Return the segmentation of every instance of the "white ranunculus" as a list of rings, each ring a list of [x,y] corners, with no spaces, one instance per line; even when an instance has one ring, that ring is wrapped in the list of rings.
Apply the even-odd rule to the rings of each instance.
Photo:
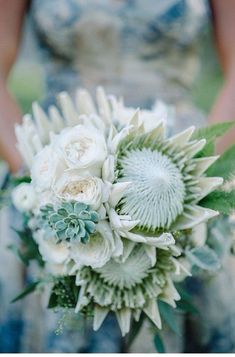
[[[100,207],[102,203],[108,200],[108,194],[106,186],[100,178],[89,176],[79,176],[76,172],[66,171],[61,177],[55,184],[53,187],[54,193],[60,198],[67,200],[73,200],[84,203],[88,205],[93,209],[96,210]]]
[[[32,185],[28,183],[22,183],[13,190],[12,195],[12,200],[14,205],[18,210],[22,212],[26,212],[31,210],[36,206],[37,202],[37,195]]]
[[[112,256],[116,254],[117,249],[113,235],[112,231],[109,224],[105,221],[101,221],[97,226],[97,233],[91,236],[89,242],[85,244],[81,243],[75,243],[77,242],[72,243],[71,250],[71,256],[74,260],[78,268],[85,266],[91,266],[92,268],[96,268],[101,267],[107,263]]]
[[[56,179],[57,175],[61,175],[66,167],[62,157],[59,156],[52,145],[45,146],[35,157],[31,170],[32,183],[38,193],[50,189],[52,182]]]
[[[57,243],[55,239],[45,239],[45,235],[43,230],[39,230],[35,232],[34,233],[34,238],[37,243],[38,243],[39,251],[42,256],[43,260],[51,264],[63,264],[69,257],[69,247],[67,243],[63,242]]]
[[[64,158],[69,168],[73,169],[77,169],[81,170],[88,169],[94,174],[101,175],[101,168],[107,155],[107,149],[105,139],[103,135],[98,130],[91,126],[78,125],[72,128],[68,128],[64,129],[56,139],[56,145],[60,151]]]

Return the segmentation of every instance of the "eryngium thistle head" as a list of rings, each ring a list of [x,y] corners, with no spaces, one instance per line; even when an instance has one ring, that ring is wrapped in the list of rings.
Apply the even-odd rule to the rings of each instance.
[[[169,139],[164,138],[164,127],[160,125],[150,133],[144,134],[137,130],[124,139],[119,148],[117,167],[118,181],[126,181],[131,183],[126,190],[122,199],[119,204],[120,213],[126,215],[130,215],[133,220],[139,220],[139,228],[151,231],[162,229],[183,229],[190,228],[194,225],[213,217],[217,212],[203,208],[197,205],[200,200],[222,183],[222,179],[213,177],[203,177],[202,173],[215,161],[216,157],[202,158],[195,158],[196,153],[201,150],[205,144],[205,140],[199,140],[189,141],[194,128],[190,128],[183,132]]]
[[[72,201],[69,202],[63,202],[59,207],[55,207],[51,205],[47,205],[40,208],[41,212],[40,219],[44,224],[44,229],[50,233],[54,234],[58,240],[58,242],[63,241],[76,241],[84,243],[88,241],[90,235],[95,233],[96,229],[96,223],[98,223],[98,216],[97,212],[91,210],[89,206],[83,203]]]

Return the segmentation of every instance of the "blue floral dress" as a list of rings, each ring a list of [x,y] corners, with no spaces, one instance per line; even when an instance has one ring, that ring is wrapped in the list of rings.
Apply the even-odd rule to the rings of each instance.
[[[94,93],[96,86],[102,85],[107,92],[124,97],[127,105],[150,108],[157,98],[176,107],[176,119],[172,131],[177,131],[189,125],[202,125],[205,121],[205,115],[193,105],[191,94],[194,81],[200,67],[200,42],[210,20],[209,6],[205,0],[36,0],[32,0],[29,12],[31,25],[45,72],[45,88],[43,104],[46,109],[54,100],[54,96],[59,92],[65,90],[74,95],[76,87],[84,87]],[[10,223],[12,219],[6,211],[1,214],[0,242],[1,246],[0,260],[4,269],[0,269],[0,296],[1,300],[0,323],[0,352],[120,352],[122,347],[121,336],[111,314],[99,332],[92,332],[89,323],[86,327],[83,321],[71,321],[62,335],[55,335],[57,315],[46,310],[46,303],[40,294],[27,297],[22,301],[10,306],[9,301],[34,274],[36,268],[32,266],[25,272],[10,252],[2,249],[15,239],[10,232]],[[183,337],[174,338],[166,331],[167,352],[197,351],[212,352],[230,352],[235,350],[235,310],[232,303],[231,293],[234,288],[232,263],[228,263],[228,267],[214,280],[205,284],[201,281],[192,280],[190,289],[194,294],[202,316],[185,320],[179,317]],[[145,327],[131,350],[137,352],[155,352],[150,334]]]

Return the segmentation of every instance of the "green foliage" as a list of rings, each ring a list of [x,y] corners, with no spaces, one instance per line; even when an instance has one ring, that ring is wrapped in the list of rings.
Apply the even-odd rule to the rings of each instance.
[[[162,339],[160,335],[158,334],[157,333],[154,337],[154,343],[155,347],[159,354],[160,353],[165,353],[165,347]]]
[[[225,181],[230,180],[235,173],[235,145],[233,145],[223,153],[220,157],[207,171],[207,176],[216,176],[224,178]]]
[[[8,249],[12,250],[23,263],[27,266],[29,265],[32,260],[36,260],[40,267],[44,265],[42,258],[38,249],[38,246],[34,239],[33,239],[31,231],[29,228],[25,227],[22,231],[13,228],[14,232],[15,231],[19,237],[21,242],[20,246],[15,245],[13,244],[8,246]]]
[[[235,209],[235,190],[232,190],[228,192],[220,190],[216,190],[204,198],[199,202],[199,205],[208,208],[218,211],[221,213],[226,215],[230,215]]]
[[[195,158],[200,158],[204,157],[213,156],[215,153],[215,144],[213,139],[211,140],[209,140],[205,145],[201,151],[196,154]]]
[[[40,282],[41,281],[37,281],[30,283],[21,293],[14,298],[11,302],[12,303],[16,302],[22,299],[31,293],[34,292]]]
[[[11,189],[4,189],[0,190],[0,209],[2,209],[2,208],[10,205],[11,203]]]
[[[210,156],[214,155],[215,151],[215,141],[218,137],[222,136],[235,125],[235,121],[226,121],[228,122],[223,122],[210,125],[202,128],[198,128],[194,133],[192,137],[193,141],[194,140],[206,139],[207,143],[199,153],[197,153],[196,157],[198,158],[203,157]],[[215,176],[217,175],[212,175]]]
[[[58,307],[65,308],[75,308],[77,302],[79,290],[79,287],[76,286],[75,281],[75,277],[71,276],[67,276],[62,278],[57,279],[54,286],[53,286],[51,295],[49,300],[48,307],[49,308],[54,308]]]
[[[210,125],[205,127],[199,128],[193,133],[192,138],[194,140],[206,139],[208,141],[214,140],[219,137],[222,136],[234,126],[235,126],[235,121],[229,121],[225,122],[222,122]]]
[[[213,250],[207,246],[202,246],[204,247],[199,247],[186,251],[186,254],[189,259],[195,266],[200,268],[204,270],[213,271],[217,271],[220,267],[220,262],[217,256]]]
[[[179,327],[177,324],[175,310],[173,307],[166,303],[162,301],[159,301],[158,305],[159,307],[160,314],[162,318],[170,328],[173,332],[174,332],[179,336],[181,335]]]
[[[26,175],[22,176],[11,176],[10,179],[10,185],[15,186],[17,186],[22,183],[30,183],[31,181],[31,177]]]
[[[193,304],[192,303],[192,298],[191,296],[185,289],[182,285],[184,285],[181,283],[177,283],[179,284],[175,284],[175,286],[177,290],[181,297],[181,299],[180,300],[176,302],[177,308],[176,306],[177,311],[184,313],[197,314],[199,314],[199,312],[195,305]]]
[[[97,212],[91,210],[89,206],[83,203],[73,201],[69,202],[63,202],[59,208],[55,208],[51,205],[47,205],[41,208],[41,214],[38,220],[42,222],[44,228],[49,236],[52,235],[56,235],[58,242],[65,240],[76,240],[83,243],[87,243],[91,234],[95,233],[96,229],[96,224],[99,218]]]

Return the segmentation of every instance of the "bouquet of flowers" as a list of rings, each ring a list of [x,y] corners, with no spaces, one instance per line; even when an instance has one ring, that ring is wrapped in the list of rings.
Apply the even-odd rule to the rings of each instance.
[[[171,137],[166,135],[167,125],[173,111],[160,101],[152,111],[125,107],[122,100],[105,94],[103,88],[98,88],[96,104],[86,90],[77,90],[75,103],[65,91],[59,95],[60,110],[55,106],[51,106],[47,115],[38,104],[33,103],[33,118],[29,115],[24,116],[22,125],[16,125],[17,144],[26,166],[26,176],[14,178],[11,182],[13,186],[12,199],[14,205],[22,214],[24,225],[19,234],[25,245],[23,252],[19,252],[24,261],[37,260],[40,267],[40,274],[37,281],[16,298],[20,298],[37,288],[46,285],[51,286],[48,307],[70,309],[85,316],[92,316],[94,330],[98,330],[110,310],[115,313],[123,336],[130,331],[132,323],[145,315],[160,331],[162,324],[161,303],[175,308],[181,297],[175,285],[198,270],[217,270],[220,265],[220,257],[208,240],[206,222],[220,213],[228,215],[235,208],[234,191],[228,192],[222,188],[223,181],[229,181],[235,168],[234,147],[230,148],[221,158],[214,155],[214,140],[226,132],[235,123],[227,122],[196,130],[193,126]]]

